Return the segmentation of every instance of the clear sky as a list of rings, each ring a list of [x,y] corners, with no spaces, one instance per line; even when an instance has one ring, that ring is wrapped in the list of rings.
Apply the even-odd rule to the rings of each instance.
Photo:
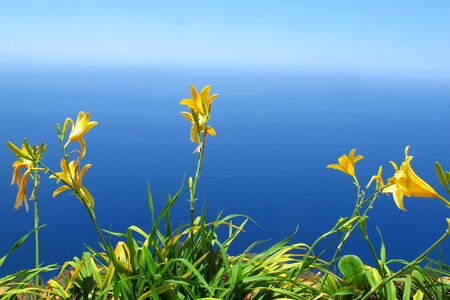
[[[379,1],[314,0],[206,1],[106,1],[96,0],[56,1],[39,0],[27,1],[0,1],[0,62],[88,62],[111,63],[144,63],[212,65],[261,66],[307,69],[359,69],[386,72],[394,71],[398,72],[432,73],[450,76],[450,1]]]

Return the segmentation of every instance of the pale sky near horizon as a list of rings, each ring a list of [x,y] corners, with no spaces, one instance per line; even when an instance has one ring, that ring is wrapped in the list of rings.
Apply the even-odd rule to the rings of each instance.
[[[272,1],[98,1],[23,1],[18,0],[0,2],[0,62],[27,63],[45,62],[106,63],[152,63],[176,65],[263,66],[282,68],[327,69],[360,69],[378,72],[435,73],[450,77],[450,1],[445,0],[437,1],[302,1],[298,0]]]

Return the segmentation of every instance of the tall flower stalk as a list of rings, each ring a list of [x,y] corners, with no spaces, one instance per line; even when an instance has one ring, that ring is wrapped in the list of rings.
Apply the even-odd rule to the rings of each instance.
[[[11,184],[16,184],[18,187],[18,191],[13,209],[18,210],[23,204],[27,212],[29,208],[27,200],[27,187],[28,179],[31,177],[33,181],[33,188],[30,199],[33,201],[34,219],[35,249],[35,265],[36,269],[40,267],[39,248],[39,221],[38,198],[37,194],[40,181],[40,177],[38,173],[42,169],[38,167],[38,162],[41,160],[47,146],[42,143],[38,146],[34,145],[32,148],[25,138],[21,150],[11,142],[7,142],[8,146],[16,156],[17,160],[12,164],[13,169],[14,167]],[[39,274],[36,274],[35,279],[35,287],[39,286]],[[21,169],[25,169],[24,173],[21,176]]]
[[[71,118],[67,118],[61,131],[59,124],[57,124],[57,129],[63,155],[60,163],[61,171],[56,173],[48,169],[51,174],[50,178],[56,179],[64,184],[54,191],[53,196],[54,197],[67,190],[71,190],[76,198],[83,204],[87,210],[90,218],[104,247],[111,259],[111,250],[108,246],[96,219],[94,208],[94,199],[90,192],[83,184],[82,180],[87,171],[91,166],[91,164],[87,164],[82,167],[81,162],[86,153],[86,144],[84,140],[84,135],[99,123],[90,120],[90,113],[80,111],[75,123]],[[80,144],[80,149],[67,153],[67,149],[71,143],[77,140]],[[67,142],[64,143],[66,133],[70,124],[71,130]],[[70,160],[70,154],[74,152],[78,154],[74,160]]]
[[[214,99],[219,95],[217,94],[210,95],[211,87],[208,85],[203,88],[199,94],[195,87],[191,84],[190,89],[193,98],[187,98],[180,101],[180,105],[187,105],[190,111],[181,113],[191,124],[190,137],[192,142],[197,143],[197,146],[193,152],[198,154],[198,159],[197,166],[194,178],[189,177],[190,207],[190,221],[192,227],[194,225],[195,215],[195,209],[196,193],[204,156],[205,144],[207,135],[216,136],[216,132],[211,126],[207,125],[211,115],[212,103]]]
[[[35,241],[35,265],[36,269],[39,268],[40,263],[39,252],[39,214],[37,200],[38,200],[37,196],[37,192],[39,185],[39,177],[37,170],[34,170],[33,179],[34,184],[33,187],[32,198],[34,205],[34,219]],[[35,280],[36,287],[37,286],[39,286],[39,276],[37,273]]]

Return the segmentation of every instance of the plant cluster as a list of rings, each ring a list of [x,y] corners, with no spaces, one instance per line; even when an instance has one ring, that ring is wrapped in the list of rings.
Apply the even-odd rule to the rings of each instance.
[[[197,190],[208,136],[216,136],[216,131],[209,125],[213,101],[218,95],[210,95],[211,89],[208,85],[199,92],[191,85],[192,98],[183,99],[179,104],[186,105],[189,111],[181,114],[191,123],[190,138],[196,146],[194,152],[198,162],[194,175],[188,177],[189,205],[190,222],[174,228],[170,213],[183,191],[183,186],[173,195],[169,195],[161,211],[156,212],[149,184],[148,189],[148,201],[152,226],[149,233],[132,224],[125,233],[102,230],[96,218],[94,197],[84,185],[83,179],[92,164],[84,164],[87,148],[84,137],[97,123],[90,120],[90,113],[80,112],[76,121],[68,118],[62,126],[56,125],[62,153],[59,170],[53,170],[44,163],[46,144],[32,145],[25,138],[20,148],[11,142],[7,143],[17,159],[13,164],[12,184],[17,184],[18,190],[14,210],[23,206],[28,210],[28,198],[33,204],[34,228],[19,240],[0,261],[0,266],[30,236],[35,236],[35,267],[0,278],[0,299],[100,299],[205,299],[362,299],[450,299],[450,266],[429,257],[430,252],[437,248],[450,234],[450,222],[448,218],[444,234],[413,260],[387,259],[386,248],[380,232],[381,248],[376,250],[366,229],[368,216],[381,193],[392,194],[398,208],[405,211],[404,197],[417,197],[436,198],[450,208],[450,202],[416,174],[411,165],[412,157],[407,146],[405,150],[405,159],[399,166],[392,161],[395,173],[390,179],[384,181],[382,166],[366,185],[361,185],[356,177],[355,164],[364,157],[356,154],[356,148],[338,158],[338,163],[326,166],[340,171],[352,177],[356,188],[356,200],[353,211],[348,217],[341,217],[332,228],[315,240],[312,244],[292,243],[290,236],[256,253],[252,250],[261,242],[256,241],[240,254],[230,255],[232,245],[251,218],[244,215],[218,215],[211,219],[204,210],[196,211]],[[53,198],[65,191],[70,191],[85,208],[99,237],[101,248],[88,247],[86,252],[61,266],[43,266],[39,260],[39,232],[43,226],[39,224],[38,201],[38,189],[44,174],[62,184],[53,192]],[[356,230],[360,232],[376,262],[375,266],[366,265],[355,255],[341,255],[342,247]],[[450,172],[444,172],[440,164],[436,161],[436,172],[442,185],[449,194]],[[40,281],[40,275],[58,269],[59,275],[45,283]],[[114,246],[107,236],[115,236],[120,239]],[[33,182],[31,194],[26,193],[29,179]],[[331,261],[323,258],[326,251],[332,251]],[[334,244],[323,249],[322,244],[331,240]],[[394,264],[403,266],[396,270],[391,270]],[[428,262],[428,267],[424,268],[422,262]]]

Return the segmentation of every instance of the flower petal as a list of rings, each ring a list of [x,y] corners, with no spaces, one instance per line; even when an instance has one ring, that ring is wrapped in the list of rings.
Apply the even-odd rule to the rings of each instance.
[[[82,180],[84,176],[84,175],[88,169],[93,165],[90,164],[86,164],[81,170],[79,175],[78,182],[79,187],[83,186],[82,185]]]
[[[32,172],[28,168],[24,173],[21,179],[17,194],[16,199],[14,206],[14,209],[17,210],[23,205],[21,204],[25,204],[25,208],[27,212],[28,211],[28,207],[26,191],[26,187],[28,180],[30,172]]]
[[[194,124],[194,119],[192,115],[193,114],[191,114],[187,112],[181,112],[181,114],[193,124]]]
[[[82,196],[84,201],[82,202],[86,203],[87,206],[92,209],[93,207],[94,209],[94,200],[91,194],[85,187],[81,187],[80,190],[81,196]]]
[[[210,91],[211,87],[212,86],[208,85],[206,86],[202,89],[200,93],[200,97],[203,99],[207,99],[209,96]]]
[[[78,140],[80,144],[81,152],[80,158],[83,158],[85,156],[86,152],[86,144],[83,138],[81,138]]]
[[[406,211],[405,207],[404,206],[403,200],[404,196],[401,190],[401,189],[398,188],[394,190],[393,195],[394,200],[399,209]]]
[[[71,188],[65,185],[63,186],[61,186],[56,189],[53,194],[53,198],[54,198],[62,192],[70,189]]]
[[[329,164],[331,165],[327,165],[327,168],[335,169],[343,172],[346,173],[346,170],[343,169],[341,165],[337,164]]]
[[[356,156],[353,160],[353,163],[355,163],[360,160],[364,158],[364,156],[360,155]]]
[[[208,108],[210,106],[214,99],[218,97],[218,94],[213,94],[213,95],[209,97],[209,98],[205,100],[205,104]]]
[[[187,105],[189,108],[194,110],[197,111],[197,108],[195,103],[192,99],[186,98],[188,99],[184,99],[180,101],[180,104],[183,105]]]
[[[398,167],[396,163],[392,161],[389,161],[389,162],[394,168],[396,173],[398,171]]]
[[[199,134],[197,128],[197,127],[194,123],[191,127],[190,135],[192,143],[193,142],[194,142],[198,143],[199,141],[199,136],[198,136]]]
[[[216,136],[216,132],[215,131],[211,126],[207,126],[206,129],[208,134],[210,134],[210,135],[215,137]]]

